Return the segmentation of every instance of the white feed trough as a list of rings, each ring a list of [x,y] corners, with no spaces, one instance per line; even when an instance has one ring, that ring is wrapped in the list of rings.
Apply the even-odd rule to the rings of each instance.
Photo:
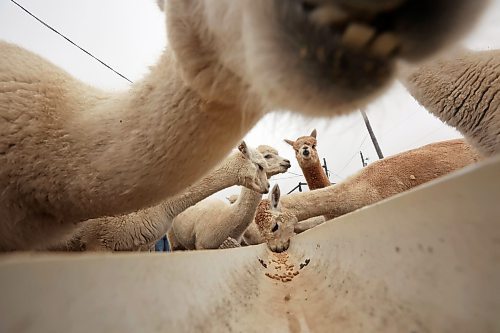
[[[0,260],[0,332],[315,332],[499,332],[500,325],[500,158],[496,158],[322,225],[294,238],[288,251],[280,255],[270,252],[265,245],[237,249],[189,252],[168,254],[151,253],[62,255],[58,254],[19,254],[3,255]]]

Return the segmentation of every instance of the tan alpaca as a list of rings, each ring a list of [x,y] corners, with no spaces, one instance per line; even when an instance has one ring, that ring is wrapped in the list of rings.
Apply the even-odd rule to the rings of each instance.
[[[245,231],[254,219],[257,206],[261,200],[262,196],[261,194],[243,187],[240,194],[235,202],[230,205],[221,200],[208,199],[200,202],[177,216],[173,221],[172,227],[167,234],[172,250],[186,249],[190,250],[197,249],[217,249],[229,237],[241,242],[241,239]],[[268,165],[267,176],[270,177],[278,173],[286,172],[290,166],[289,161],[278,155],[274,148],[267,146],[259,146],[259,151],[264,152],[263,157],[269,154],[274,156],[266,160]]]
[[[360,208],[374,203],[397,194],[471,164],[479,160],[479,155],[462,139],[439,142],[431,144],[376,161],[341,183],[325,188],[307,192],[288,195],[281,200],[283,209],[295,215],[299,221],[313,217],[327,214],[336,217],[346,214]]]
[[[286,250],[289,246],[291,237],[295,234],[294,229],[297,222],[296,216],[288,212],[283,212],[280,203],[280,190],[278,185],[276,184],[270,193],[268,199],[263,200],[260,202],[255,215],[255,223],[262,237],[267,243],[270,249],[275,252],[281,252]]]
[[[266,171],[266,161],[258,151],[248,148],[244,141],[238,147],[238,151],[226,158],[220,165],[201,180],[181,193],[153,207],[129,214],[112,217],[106,217],[90,220],[83,224],[69,242],[65,245],[56,249],[98,251],[125,250],[129,251],[147,249],[166,233],[172,223],[172,219],[187,208],[223,189],[235,185],[240,185],[261,193],[267,193],[269,189]]]
[[[416,100],[436,116],[446,123],[458,129],[467,139],[476,148],[485,156],[490,156],[500,152],[500,50],[476,52],[459,50],[411,71],[403,81],[407,88]]]
[[[189,186],[214,167],[259,119],[269,110],[284,109],[312,114],[330,115],[352,110],[376,96],[392,79],[397,59],[420,59],[432,53],[470,27],[487,0],[436,1],[416,13],[412,10],[413,0],[388,7],[382,2],[347,2],[337,9],[343,13],[341,22],[327,15],[319,17],[331,3],[321,2],[311,5],[299,2],[254,0],[187,1],[170,0],[160,3],[166,13],[169,46],[145,78],[135,83],[129,91],[120,93],[105,92],[86,85],[37,55],[5,42],[0,43],[0,250],[43,248],[58,242],[72,232],[79,222],[92,218],[128,213],[156,204]]]
[[[284,141],[293,147],[297,160],[306,180],[308,186],[310,190],[326,187],[332,185],[331,184],[323,168],[316,148],[317,146],[317,138],[316,140],[317,133],[315,128],[309,136],[303,136],[294,141],[286,139]]]

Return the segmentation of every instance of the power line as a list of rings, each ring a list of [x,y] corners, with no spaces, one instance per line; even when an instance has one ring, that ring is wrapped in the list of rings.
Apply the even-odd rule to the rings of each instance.
[[[412,146],[418,143],[434,134],[443,129],[443,128],[439,126],[428,132],[424,136],[420,136],[417,140],[412,141],[410,144],[406,145],[407,148],[405,150],[411,149]]]
[[[355,156],[359,154],[359,152],[365,141],[368,137],[368,135],[370,134],[366,133],[359,147],[351,157],[347,163],[344,166],[338,173],[340,173],[341,174],[347,166],[351,163]]]
[[[304,177],[301,175],[296,175],[294,176],[286,177],[273,179],[271,179],[276,181],[279,180],[291,179],[293,178]]]
[[[84,49],[64,35],[40,19],[14,0],[9,0],[13,3],[46,27],[62,37],[67,41],[78,48],[85,53],[96,60],[103,65],[124,79],[131,83],[133,83],[133,82],[123,75],[108,65],[92,54],[88,51]]]

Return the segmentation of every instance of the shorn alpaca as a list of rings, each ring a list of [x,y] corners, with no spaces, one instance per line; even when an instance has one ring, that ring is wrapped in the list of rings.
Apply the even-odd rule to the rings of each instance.
[[[37,55],[5,42],[0,43],[0,250],[43,248],[58,242],[72,232],[78,223],[92,218],[129,213],[156,204],[192,184],[217,164],[257,121],[269,110],[285,109],[312,114],[331,115],[349,111],[371,100],[390,82],[398,59],[418,60],[428,56],[470,28],[488,0],[437,0],[407,1],[399,0],[326,2],[243,0],[198,1],[170,0],[159,4],[165,9],[169,45],[149,74],[124,93],[108,93],[86,85]]]
[[[461,50],[438,59],[412,71],[403,81],[407,88],[418,102],[443,121],[450,125],[455,127],[466,137],[468,141],[484,155],[489,156],[500,153],[500,50],[476,52]]]
[[[214,249],[219,248],[224,241],[229,237],[240,242],[245,231],[254,220],[256,209],[262,198],[262,195],[254,191],[242,187],[240,194],[234,203],[230,205],[221,200],[209,199],[203,201],[181,213],[174,220],[171,228],[168,233],[168,239],[173,250],[186,249],[190,250],[197,249]],[[268,165],[268,177],[275,175],[278,169],[280,174],[286,172],[290,166],[289,161],[278,155],[274,148],[267,146],[259,146],[259,150],[265,155],[273,155],[276,157],[267,159]]]
[[[435,143],[431,144],[376,161],[341,183],[325,188],[307,192],[288,195],[281,200],[283,210],[291,213],[296,216],[299,221],[316,216],[325,215],[337,217],[392,196],[476,162],[480,159],[478,153],[463,140],[458,139]]]
[[[171,226],[173,218],[187,208],[223,189],[235,185],[240,185],[261,193],[268,193],[269,185],[266,172],[268,164],[258,151],[248,148],[244,140],[238,147],[238,151],[230,155],[214,170],[201,180],[181,193],[167,200],[156,206],[126,215],[93,219],[83,224],[67,244],[54,248],[60,250],[86,250],[90,251],[133,250],[149,249],[153,243],[164,235]]]
[[[296,158],[303,173],[310,191],[332,185],[331,184],[323,168],[316,148],[317,146],[317,138],[316,140],[317,133],[315,128],[309,136],[303,136],[294,141],[285,139],[285,142],[292,146],[295,152]]]

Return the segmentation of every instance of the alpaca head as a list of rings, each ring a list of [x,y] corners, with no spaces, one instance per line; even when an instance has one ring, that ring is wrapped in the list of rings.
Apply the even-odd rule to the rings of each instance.
[[[240,185],[247,187],[259,193],[268,193],[270,187],[267,176],[267,163],[263,156],[257,150],[251,149],[246,145],[245,141],[242,141],[238,147],[239,152],[241,153],[236,163],[239,165],[233,165],[234,169],[238,171],[238,177],[241,181]]]
[[[439,50],[470,29],[489,0],[291,0],[287,1],[267,0],[191,0],[169,0],[160,2],[167,14],[169,43],[189,84],[203,95],[215,98],[222,96],[227,100],[230,94],[249,97],[245,102],[255,102],[271,109],[283,109],[314,114],[329,114],[357,108],[375,96],[393,78],[397,60],[410,61],[420,60]]]
[[[315,128],[309,136],[304,136],[300,137],[295,141],[285,139],[285,142],[292,146],[295,152],[296,158],[301,168],[320,163],[319,158],[316,147],[317,145],[317,138],[316,140],[317,133]]]
[[[277,174],[284,173],[289,169],[291,165],[289,160],[279,155],[278,151],[274,148],[266,145],[261,145],[256,148],[263,156],[267,163],[268,167],[267,171],[268,177],[270,177]]]
[[[256,212],[255,221],[261,234],[267,242],[270,249],[275,252],[281,252],[288,249],[291,237],[294,235],[294,228],[297,223],[297,219],[293,214],[286,212],[282,212],[280,202],[280,190],[278,185],[276,184],[270,193],[268,199],[265,199],[260,202]]]

